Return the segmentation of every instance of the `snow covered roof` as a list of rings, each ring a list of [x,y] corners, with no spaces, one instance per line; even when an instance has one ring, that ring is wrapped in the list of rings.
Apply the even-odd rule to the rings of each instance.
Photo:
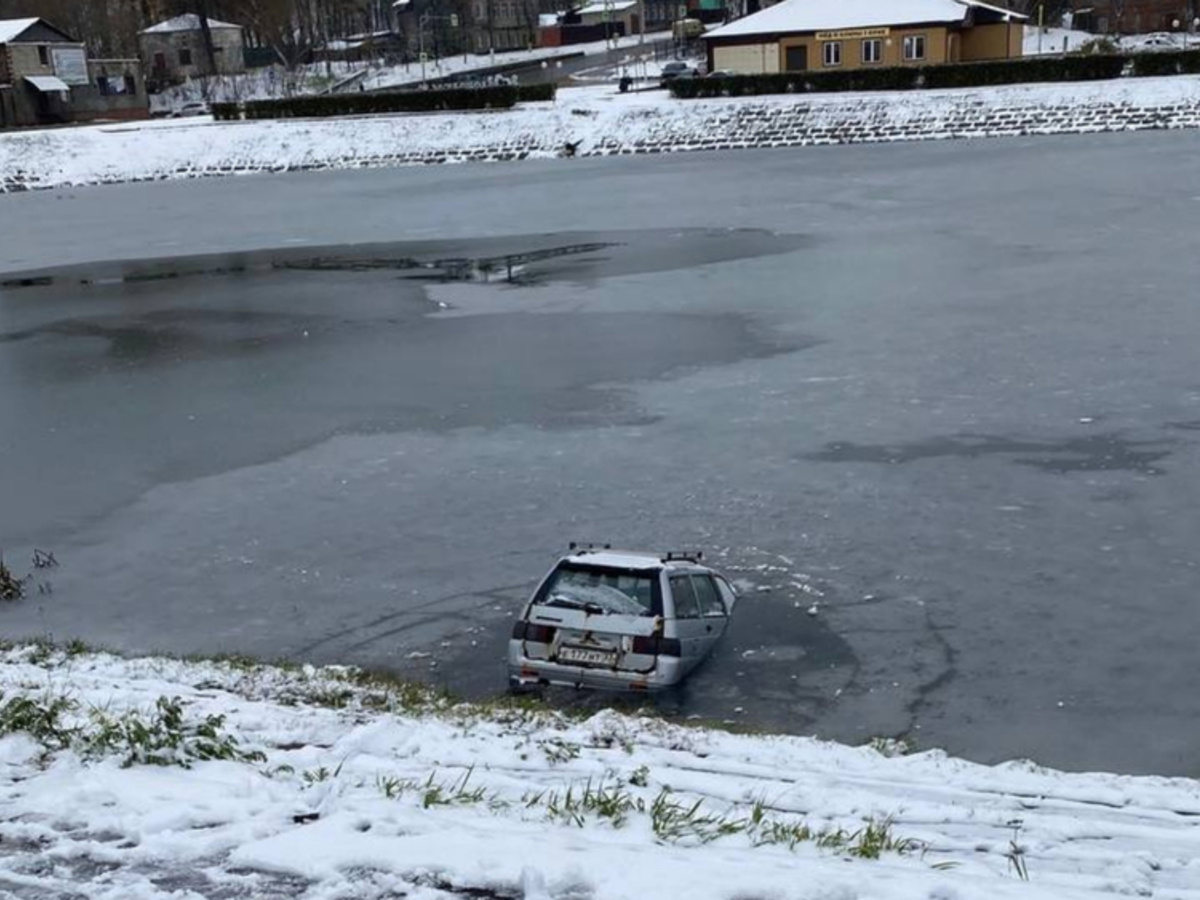
[[[638,0],[611,0],[607,3],[602,0],[597,0],[597,2],[591,2],[577,9],[576,12],[580,15],[596,15],[603,14],[610,11],[614,13],[624,11],[637,5]]]
[[[21,19],[14,19],[0,20],[0,44],[8,43],[38,22],[39,18],[23,18]]]
[[[144,30],[140,34],[154,34],[199,31],[201,27],[200,17],[192,12],[165,21]],[[214,20],[210,18],[208,22],[209,29],[241,29],[243,26]]]
[[[597,566],[636,570],[655,570],[663,568],[667,564],[664,560],[664,554],[660,554],[638,551],[607,549],[603,550],[588,550],[572,552],[568,558],[574,562]],[[671,564],[688,565],[696,564],[690,560],[676,557]],[[698,564],[703,565],[702,559]]]
[[[56,93],[69,92],[70,88],[64,81],[54,76],[25,76],[25,80],[34,86],[39,92],[46,93]]]
[[[1004,8],[970,0],[784,0],[778,4],[706,33],[705,38],[768,34],[827,31],[933,23],[961,23],[971,8],[978,8],[1023,20],[1025,17]]]

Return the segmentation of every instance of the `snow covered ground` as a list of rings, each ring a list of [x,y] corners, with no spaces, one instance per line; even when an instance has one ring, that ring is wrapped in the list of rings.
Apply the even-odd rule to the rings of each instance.
[[[610,43],[602,41],[563,47],[550,47],[486,54],[458,55],[429,60],[423,76],[420,62],[390,66],[375,63],[347,62],[316,63],[289,70],[279,65],[252,70],[241,74],[192,79],[150,97],[152,113],[174,110],[191,101],[229,102],[279,98],[320,92],[360,72],[365,73],[361,84],[368,90],[417,84],[425,78],[436,79],[494,67],[547,60],[571,54],[601,57],[610,50],[625,50],[628,65],[638,64],[639,70],[648,64],[656,75],[661,62],[654,63],[654,47],[670,41],[670,32],[621,37]]]
[[[201,118],[0,134],[0,191],[239,173],[551,157],[559,155],[566,143],[576,144],[578,156],[717,148],[820,144],[1187,127],[1200,126],[1200,77],[1180,76],[1071,84],[1039,84],[943,91],[787,96],[678,101],[661,92],[620,94],[610,85],[562,89],[555,102],[527,104],[506,112],[366,116],[357,118],[217,123]]]
[[[576,720],[526,704],[457,705],[418,689],[336,668],[286,670],[243,663],[137,659],[28,646],[0,651],[0,894],[21,898],[79,897],[128,900],[264,897],[332,898],[451,897],[601,900],[628,898],[863,900],[1067,900],[1127,895],[1182,899],[1200,897],[1200,781],[1101,774],[1065,774],[1022,761],[986,768],[930,751],[904,756],[889,744],[855,748],[794,736],[741,735],[604,712]]]
[[[423,75],[420,62],[390,67],[374,68],[363,84],[366,90],[415,84],[426,78],[441,78],[493,67],[540,61],[580,53],[586,56],[601,56],[612,50],[627,50],[631,61],[641,56],[640,49],[671,41],[671,32],[658,32],[644,35],[630,35],[609,41],[602,41],[559,47],[544,47],[484,55],[478,54],[449,56],[427,62]]]
[[[1076,52],[1084,45],[1095,40],[1102,40],[1106,37],[1075,29],[1047,26],[1039,30],[1036,26],[1026,25],[1022,44],[1024,56],[1032,56]],[[1194,34],[1156,32],[1147,34],[1113,35],[1111,39],[1118,49],[1124,52],[1148,52],[1193,49],[1200,49],[1200,35]]]
[[[1025,56],[1032,56],[1064,53],[1077,51],[1084,44],[1098,37],[1088,32],[1057,27],[1046,27],[1039,30],[1036,26],[1026,26],[1023,39],[1023,52]]]
[[[280,65],[259,68],[235,75],[223,75],[188,80],[159,93],[149,96],[151,113],[170,112],[191,101],[230,102],[287,97],[318,92],[362,69],[364,65],[357,63],[332,62],[328,66],[321,64],[302,66],[290,71]]]

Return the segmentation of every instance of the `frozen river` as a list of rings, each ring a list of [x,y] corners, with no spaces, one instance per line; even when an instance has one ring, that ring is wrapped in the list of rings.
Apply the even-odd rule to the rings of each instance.
[[[26,571],[34,548],[52,551],[62,565],[36,573],[45,591],[0,608],[0,635],[73,637],[122,650],[249,654],[390,667],[478,696],[504,690],[503,647],[513,612],[570,539],[705,550],[745,591],[730,635],[707,666],[665,706],[675,712],[855,741],[897,734],[985,762],[1025,755],[1058,767],[1200,775],[1200,694],[1194,690],[1200,554],[1200,272],[1193,226],[1200,214],[1200,134],[1168,133],[691,155],[233,178],[0,196],[0,281],[24,280],[0,290],[0,547],[13,569]]]

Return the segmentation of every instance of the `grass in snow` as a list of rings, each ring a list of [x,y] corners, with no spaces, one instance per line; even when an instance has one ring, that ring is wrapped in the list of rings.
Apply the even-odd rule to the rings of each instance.
[[[855,831],[838,828],[814,829],[804,822],[772,817],[761,800],[747,809],[734,806],[722,813],[707,808],[703,800],[685,800],[664,785],[652,797],[628,789],[637,777],[643,787],[649,771],[640,766],[628,783],[618,778],[583,781],[556,790],[526,791],[517,802],[472,783],[473,766],[457,779],[439,780],[434,773],[423,780],[377,775],[375,786],[388,800],[402,801],[410,797],[422,808],[484,806],[493,812],[517,808],[527,815],[532,813],[551,823],[580,828],[593,823],[620,829],[636,820],[648,825],[658,842],[666,844],[705,845],[724,838],[744,835],[754,847],[781,846],[793,851],[802,842],[855,858],[878,859],[885,853],[907,854],[928,849],[921,841],[895,836],[891,819],[870,818]]]
[[[86,760],[118,755],[126,767],[141,764],[191,766],[194,761],[220,759],[248,762],[263,762],[267,759],[261,751],[241,749],[237,738],[225,732],[223,715],[209,715],[199,719],[187,718],[181,698],[159,697],[148,712],[126,711],[115,716],[95,706],[81,711],[79,702],[66,695],[45,691],[38,695],[22,693],[10,697],[0,692],[0,734],[25,733],[40,743],[48,754],[70,749]]]
[[[387,799],[414,803],[424,810],[481,806],[494,813],[513,811],[568,828],[597,823],[617,829],[640,824],[664,844],[701,845],[740,835],[755,847],[776,846],[794,849],[804,844],[862,859],[876,859],[886,852],[904,854],[928,849],[919,841],[894,835],[891,819],[867,819],[858,829],[814,828],[803,821],[773,815],[762,801],[717,811],[700,799],[686,799],[664,784],[652,789],[650,767],[641,764],[623,778],[612,776],[508,797],[473,782],[473,768],[454,778],[440,778],[435,771],[421,780],[380,774],[374,787]],[[254,699],[327,707],[366,717],[390,713],[434,717],[466,729],[481,722],[501,725],[500,735],[519,736],[552,767],[564,766],[579,758],[584,747],[557,735],[534,739],[539,729],[563,730],[591,713],[564,714],[528,697],[505,697],[486,703],[459,704],[442,691],[375,672],[340,667],[270,666],[240,656],[204,661],[224,678],[216,684],[200,683]],[[159,697],[151,709],[114,713],[94,707],[84,708],[69,695],[29,687],[11,696],[0,694],[0,734],[26,733],[43,745],[45,758],[69,749],[88,761],[116,755],[123,765],[177,765],[185,768],[200,760],[221,759],[256,764],[268,762],[262,750],[245,748],[226,728],[223,715],[188,716],[188,705],[178,697]],[[0,647],[0,662],[25,663],[48,669],[64,666],[92,651],[77,640],[61,648],[44,641],[26,645]],[[594,734],[591,749],[635,751],[634,739],[619,730],[600,729]],[[298,780],[302,790],[341,777],[340,767],[319,766],[300,773]],[[294,768],[285,764],[259,769],[268,778],[297,778]],[[889,741],[875,749],[889,756],[904,749]],[[1013,869],[1023,878],[1023,859],[1014,851]]]

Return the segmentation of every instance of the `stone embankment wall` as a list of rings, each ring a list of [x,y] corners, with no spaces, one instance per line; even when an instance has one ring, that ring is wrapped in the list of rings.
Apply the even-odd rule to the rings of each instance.
[[[1156,93],[1073,96],[1062,91],[987,92],[886,95],[796,100],[780,97],[714,101],[666,101],[630,106],[572,108],[569,103],[492,113],[445,116],[384,116],[347,120],[302,120],[211,124],[173,133],[168,128],[148,127],[134,134],[98,129],[87,135],[70,129],[26,135],[14,131],[0,138],[0,191],[236,174],[477,162],[500,162],[571,155],[581,157],[922,140],[1200,128],[1200,81],[1190,89]]]

